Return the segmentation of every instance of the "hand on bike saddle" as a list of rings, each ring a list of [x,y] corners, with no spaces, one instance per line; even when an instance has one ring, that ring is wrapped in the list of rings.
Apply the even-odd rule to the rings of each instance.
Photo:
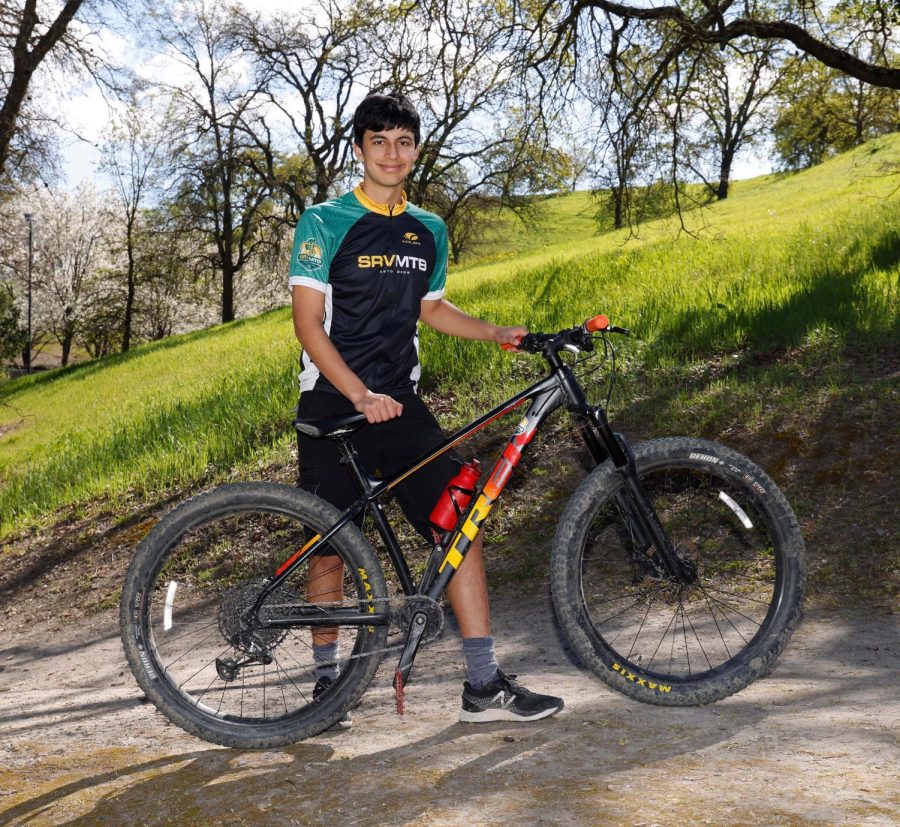
[[[358,400],[354,400],[354,408],[359,412],[365,414],[369,424],[381,423],[400,416],[403,410],[403,405],[387,395],[377,393],[367,390],[365,396]]]

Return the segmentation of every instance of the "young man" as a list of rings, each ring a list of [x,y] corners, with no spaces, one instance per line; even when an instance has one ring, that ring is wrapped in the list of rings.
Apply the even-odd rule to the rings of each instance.
[[[364,467],[390,475],[438,444],[444,437],[439,425],[415,392],[419,373],[417,325],[420,320],[443,333],[471,339],[515,344],[528,330],[523,327],[500,327],[467,315],[443,298],[447,265],[447,231],[440,218],[408,203],[402,186],[419,154],[420,127],[418,114],[403,95],[369,94],[355,112],[353,153],[363,168],[363,181],[353,192],[305,211],[297,225],[290,272],[294,327],[303,349],[299,417],[320,417],[358,411],[370,422],[352,437]],[[494,655],[480,533],[446,591],[462,634],[468,677],[462,696],[461,721],[534,720],[554,714],[564,707],[561,699],[530,692],[501,672]],[[340,465],[336,446],[329,440],[315,440],[299,434],[300,485],[344,510],[360,495],[347,470]],[[417,531],[430,542],[433,534],[428,516],[459,464],[446,454],[427,465],[394,490],[402,508]],[[337,677],[337,632],[321,630],[313,636],[318,692],[322,693]],[[342,572],[331,556],[315,560],[309,575],[323,585],[317,600],[335,600],[341,597]]]

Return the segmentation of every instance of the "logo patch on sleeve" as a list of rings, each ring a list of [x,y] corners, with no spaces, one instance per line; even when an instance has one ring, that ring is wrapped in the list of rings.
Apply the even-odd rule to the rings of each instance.
[[[303,268],[311,271],[320,268],[323,262],[323,256],[321,247],[314,238],[310,238],[300,243],[299,250],[297,256],[297,261]]]

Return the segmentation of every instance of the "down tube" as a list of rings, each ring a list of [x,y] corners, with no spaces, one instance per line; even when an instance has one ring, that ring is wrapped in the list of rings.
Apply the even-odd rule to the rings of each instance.
[[[555,388],[536,398],[518,425],[480,493],[468,510],[462,525],[455,535],[447,553],[439,567],[437,576],[428,589],[427,596],[437,601],[465,557],[491,509],[505,487],[524,450],[531,441],[542,421],[562,403],[563,391],[559,388]]]

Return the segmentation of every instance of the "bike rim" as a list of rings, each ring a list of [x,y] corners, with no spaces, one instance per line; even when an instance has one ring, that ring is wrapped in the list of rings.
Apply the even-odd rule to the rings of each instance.
[[[783,599],[784,581],[783,537],[760,497],[745,484],[707,465],[669,464],[641,469],[641,480],[681,556],[697,566],[696,582],[678,585],[659,575],[651,559],[635,550],[635,542],[613,497],[601,505],[587,527],[579,565],[580,587],[586,622],[591,636],[610,660],[609,666],[629,679],[647,679],[663,685],[702,681],[738,669],[750,660],[759,642],[768,635]]]
[[[140,602],[142,635],[147,644],[145,669],[152,679],[156,673],[176,702],[213,721],[257,727],[282,724],[308,714],[319,714],[365,657],[374,627],[335,627],[339,644],[335,665],[340,675],[326,691],[314,694],[317,677],[312,628],[248,629],[241,618],[254,603],[264,582],[280,565],[321,530],[293,516],[273,509],[258,508],[207,516],[202,523],[190,527],[172,542],[151,576],[152,587]],[[297,569],[261,606],[261,617],[272,617],[292,606],[322,605],[361,610],[372,605],[364,574],[349,561],[337,554],[312,558]],[[336,568],[341,568],[339,594],[334,594],[333,583],[325,593],[320,586]]]

